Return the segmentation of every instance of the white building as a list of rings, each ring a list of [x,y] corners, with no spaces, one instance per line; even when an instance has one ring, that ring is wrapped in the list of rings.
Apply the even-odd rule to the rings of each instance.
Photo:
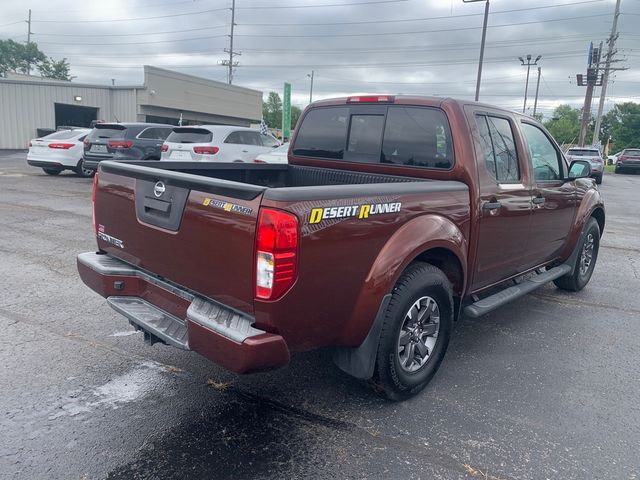
[[[11,74],[6,78],[0,78],[0,149],[25,149],[30,139],[38,136],[37,129],[54,129],[60,126],[89,126],[92,120],[130,122],[135,121],[165,123],[177,125],[182,115],[183,124],[224,124],[246,126],[260,121],[262,114],[262,92],[150,66],[144,66],[144,84],[139,86],[106,86],[45,79],[38,77]]]

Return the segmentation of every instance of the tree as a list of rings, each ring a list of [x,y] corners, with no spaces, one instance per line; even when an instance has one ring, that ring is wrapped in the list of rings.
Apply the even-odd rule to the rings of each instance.
[[[283,107],[281,98],[277,92],[269,92],[267,102],[263,101],[263,118],[268,127],[279,129],[282,127],[282,119]],[[291,108],[291,128],[294,129],[300,116],[302,111],[299,107],[292,105]]]
[[[32,43],[23,44],[10,39],[6,40],[0,40],[0,76],[5,76],[10,72],[28,74],[30,70],[34,68],[38,70],[42,77],[63,80],[71,80],[72,78],[69,73],[70,66],[65,57],[58,61],[46,56],[38,47],[36,43]]]
[[[302,112],[301,108],[293,105],[291,107],[291,129],[293,130],[295,129],[300,116]]]
[[[27,74],[30,67],[38,68],[42,63],[47,61],[47,58],[43,52],[38,49],[37,44],[33,43],[24,44],[9,40],[0,40],[0,75],[5,76],[9,72]]]
[[[578,140],[581,122],[581,109],[573,108],[569,105],[560,105],[555,108],[551,119],[544,123],[545,126],[556,140],[560,144],[574,143]]]
[[[42,77],[47,78],[61,80],[71,81],[73,77],[70,74],[70,66],[65,57],[61,60],[57,61],[50,57],[47,60],[39,65],[38,69]]]
[[[268,127],[273,128],[281,128],[282,120],[282,102],[278,93],[270,91],[266,102],[263,102],[263,118]]]
[[[606,115],[607,119],[610,123],[610,128],[609,133],[612,138],[612,142],[616,151],[632,147],[638,147],[640,144],[640,104],[632,102],[624,102],[626,103],[616,104],[612,110]]]

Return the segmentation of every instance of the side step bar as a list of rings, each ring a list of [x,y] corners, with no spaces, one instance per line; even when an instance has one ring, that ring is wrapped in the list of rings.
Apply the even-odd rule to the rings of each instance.
[[[464,308],[464,314],[473,318],[477,318],[529,293],[547,283],[572,271],[572,265],[564,264],[540,274],[537,274],[517,285],[505,289],[495,294],[478,301]]]

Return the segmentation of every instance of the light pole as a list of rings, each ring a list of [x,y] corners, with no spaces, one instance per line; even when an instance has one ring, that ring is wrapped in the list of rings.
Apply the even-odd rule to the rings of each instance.
[[[480,1],[485,1],[485,7],[483,25],[479,59],[478,68],[476,88],[475,95],[475,101],[479,101],[479,95],[481,80],[483,61],[485,45],[487,25],[488,20],[489,8],[489,0],[463,0],[463,3],[472,3]]]
[[[526,57],[527,62],[525,64],[525,60],[521,57],[518,58],[523,66],[527,66],[526,84],[525,87],[524,101],[522,113],[525,113],[526,107],[527,97],[528,91],[528,87],[530,68],[531,65],[537,65],[537,62],[541,59],[541,55],[538,55],[535,60],[531,63],[532,55],[528,54]]]
[[[314,69],[313,71],[312,69],[311,74],[307,74],[307,77],[310,78],[311,81],[310,86],[310,92],[309,103],[312,103],[313,88],[314,76]]]

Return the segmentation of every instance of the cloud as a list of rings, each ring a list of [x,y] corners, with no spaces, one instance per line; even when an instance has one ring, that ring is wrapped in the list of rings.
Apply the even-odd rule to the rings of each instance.
[[[241,53],[234,83],[266,91],[281,91],[285,80],[293,84],[293,102],[304,106],[308,100],[310,83],[307,74],[315,70],[314,99],[358,93],[397,93],[439,95],[470,98],[474,96],[484,2],[464,3],[460,0],[272,0],[237,0],[234,48]],[[114,77],[118,84],[142,83],[142,64],[155,65],[222,81],[226,80],[226,69],[219,64],[227,55],[231,0],[105,0],[99,3],[76,0],[31,0],[34,39],[47,54],[56,58],[67,57],[77,81],[106,84]],[[539,109],[547,115],[561,102],[581,106],[585,88],[576,86],[575,74],[585,72],[587,45],[605,40],[611,27],[615,0],[573,0],[526,2],[492,0],[480,100],[514,109],[522,109],[526,70],[516,58],[525,54],[542,55]],[[610,106],[616,98],[640,101],[637,55],[640,37],[634,33],[637,17],[631,4],[620,18],[618,48],[622,57],[628,54],[627,71],[617,73],[608,94]],[[3,7],[5,23],[26,18],[26,11],[14,2]],[[0,28],[0,35],[25,41],[25,23]],[[528,106],[532,109],[537,70],[531,69]]]

